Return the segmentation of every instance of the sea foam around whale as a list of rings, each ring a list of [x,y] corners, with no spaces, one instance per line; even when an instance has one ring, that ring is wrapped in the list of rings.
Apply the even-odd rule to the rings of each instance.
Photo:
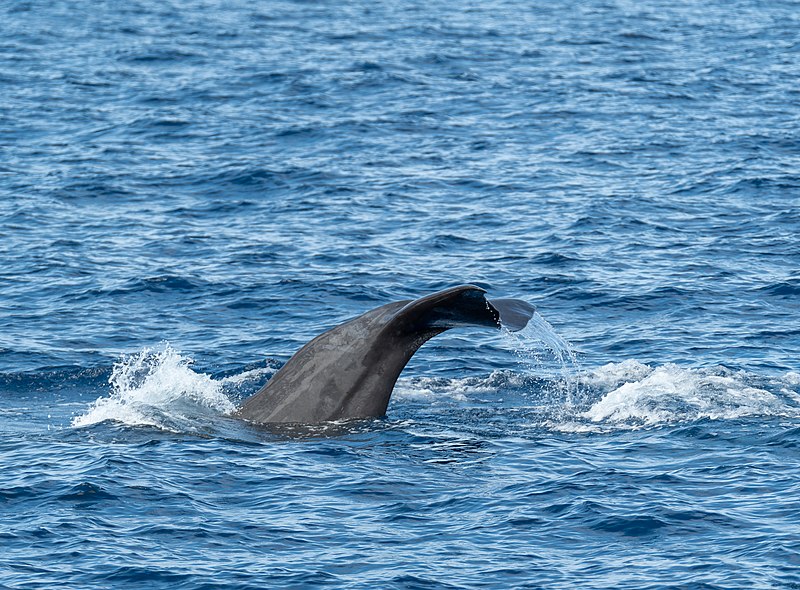
[[[393,396],[394,404],[421,402],[434,405],[473,405],[496,406],[498,413],[524,410],[532,428],[546,428],[562,431],[591,431],[640,428],[702,420],[727,420],[761,416],[800,417],[800,379],[793,371],[772,379],[741,371],[735,371],[722,366],[703,368],[680,367],[672,363],[655,367],[633,360],[607,364],[597,369],[541,378],[532,373],[530,367],[521,362],[519,370],[495,371],[491,374],[450,378],[416,376],[399,378]],[[115,362],[109,381],[110,393],[99,398],[85,411],[72,419],[72,427],[85,427],[108,420],[131,426],[151,426],[168,430],[192,432],[208,428],[214,418],[231,413],[244,393],[250,393],[273,374],[273,368],[251,369],[220,378],[192,369],[193,360],[167,345],[157,349],[146,349]]]

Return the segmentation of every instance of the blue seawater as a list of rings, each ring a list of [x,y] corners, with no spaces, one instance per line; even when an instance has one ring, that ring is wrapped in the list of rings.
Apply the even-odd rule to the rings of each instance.
[[[3,0],[0,11],[0,588],[96,589],[427,588],[799,588],[800,576],[800,13],[797,2],[777,0],[518,2],[147,0]],[[385,419],[294,435],[266,433],[226,416],[312,336],[368,308],[467,282],[536,304],[541,315],[522,336],[457,329],[426,344],[402,375]]]

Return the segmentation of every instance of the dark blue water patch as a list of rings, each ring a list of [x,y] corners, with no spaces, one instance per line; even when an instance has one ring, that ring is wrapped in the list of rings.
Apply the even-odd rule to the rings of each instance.
[[[7,487],[0,491],[0,503],[9,503],[17,501],[24,501],[33,498],[37,495],[37,490],[28,486],[16,486],[14,487]]]
[[[172,292],[185,293],[200,289],[203,285],[203,280],[193,279],[178,276],[162,275],[138,280],[123,286],[115,288],[107,292],[108,295],[118,295],[138,292],[143,291],[158,293]]]
[[[634,516],[619,518],[609,518],[601,520],[591,527],[596,530],[614,533],[618,533],[622,535],[634,537],[646,536],[654,534],[661,529],[668,525],[660,519],[645,515],[632,515]]]
[[[789,280],[764,286],[759,288],[759,292],[769,295],[781,298],[793,298],[799,294],[800,294],[800,279],[789,279]]]
[[[799,445],[796,436],[798,433],[796,429],[792,429],[773,436],[766,443],[771,446],[779,446],[790,449],[795,448]]]

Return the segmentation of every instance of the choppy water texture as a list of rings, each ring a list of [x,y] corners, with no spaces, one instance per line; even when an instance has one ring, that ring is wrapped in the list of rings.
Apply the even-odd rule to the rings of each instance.
[[[105,1],[0,1],[0,588],[800,588],[800,137],[800,11],[796,2],[327,2]],[[295,434],[263,432],[225,416],[309,338],[344,319],[378,305],[467,282],[536,304],[542,316],[519,338],[482,331],[456,331],[427,343],[402,375],[386,419]]]

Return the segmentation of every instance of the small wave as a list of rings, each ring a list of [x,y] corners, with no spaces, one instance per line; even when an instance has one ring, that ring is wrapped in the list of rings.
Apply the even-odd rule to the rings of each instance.
[[[105,287],[94,287],[83,291],[65,295],[66,298],[85,301],[90,301],[109,296],[126,296],[141,293],[150,293],[170,295],[176,293],[187,293],[208,287],[212,283],[197,277],[189,277],[165,274],[143,278],[129,279],[122,283],[118,283]]]
[[[562,267],[571,264],[581,261],[579,257],[571,255],[567,255],[560,252],[546,251],[531,257],[531,262],[547,266],[555,266]]]
[[[132,50],[119,51],[119,60],[126,63],[137,64],[157,64],[179,62],[185,62],[188,60],[202,59],[202,56],[198,53],[183,50],[178,48],[150,46],[148,47],[139,47]]]
[[[110,420],[133,426],[145,425],[173,431],[195,431],[205,417],[214,417],[232,412],[236,407],[223,391],[227,381],[235,385],[245,381],[251,376],[239,375],[216,381],[207,374],[195,372],[191,367],[192,359],[183,356],[166,344],[159,350],[145,349],[137,354],[126,357],[114,365],[109,382],[112,390],[110,396],[98,398],[86,412],[72,420],[72,427],[84,427]]]
[[[105,500],[114,500],[118,498],[100,486],[87,482],[83,482],[71,488],[67,493],[61,495],[58,500],[83,503],[92,503]]]
[[[771,284],[760,288],[759,291],[766,294],[778,297],[787,298],[793,298],[800,295],[800,279],[791,279],[784,281]]]
[[[171,275],[159,275],[155,276],[132,280],[123,286],[108,292],[113,295],[120,294],[133,293],[143,291],[158,293],[174,291],[179,292],[189,292],[197,289],[207,284],[202,279]]]

